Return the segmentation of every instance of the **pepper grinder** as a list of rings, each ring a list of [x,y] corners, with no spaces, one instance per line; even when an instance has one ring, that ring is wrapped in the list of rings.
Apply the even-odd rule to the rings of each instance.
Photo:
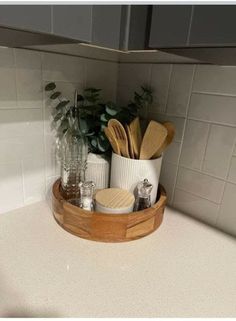
[[[135,200],[134,209],[134,211],[138,211],[151,207],[151,193],[153,186],[148,180],[149,179],[144,179],[144,180],[137,184],[137,196]]]

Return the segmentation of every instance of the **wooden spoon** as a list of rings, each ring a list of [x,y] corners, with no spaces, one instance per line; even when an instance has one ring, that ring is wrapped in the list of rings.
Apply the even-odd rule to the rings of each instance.
[[[143,138],[140,151],[140,155],[139,159],[148,160],[146,159],[151,159],[156,152],[161,147],[167,136],[167,131],[166,127],[159,123],[155,121],[151,120],[149,123]]]
[[[120,147],[119,146],[118,142],[115,137],[112,130],[110,128],[106,127],[104,128],[104,132],[110,143],[114,152],[119,155],[121,155]]]
[[[152,158],[157,158],[161,155],[168,145],[172,142],[175,135],[175,128],[173,124],[174,123],[168,122],[164,122],[163,125],[167,130],[167,136],[165,140],[162,145],[155,153]]]
[[[133,144],[133,150],[135,158],[139,158],[141,144],[142,142],[142,136],[140,124],[139,117],[136,117],[129,125],[130,132],[132,139],[131,137]]]
[[[130,158],[129,151],[128,143],[128,139],[126,133],[126,132],[123,126],[118,120],[114,119],[110,119],[108,122],[108,128],[110,128],[112,130],[115,137],[118,143],[121,153],[121,155],[127,158]]]
[[[126,130],[128,140],[129,148],[129,152],[132,159],[134,159],[135,158],[134,153],[133,145],[133,141],[130,130],[129,126],[126,124],[125,128]]]

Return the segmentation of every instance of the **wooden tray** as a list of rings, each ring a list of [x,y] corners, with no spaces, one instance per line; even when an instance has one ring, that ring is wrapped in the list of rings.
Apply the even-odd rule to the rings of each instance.
[[[53,194],[52,198],[53,204],[53,213],[55,218],[59,225],[67,231],[79,237],[95,241],[110,242],[122,242],[134,240],[145,236],[153,232],[161,225],[163,218],[164,210],[166,203],[166,193],[163,187],[159,184],[158,197],[157,196],[158,202],[151,207],[142,211],[134,212],[126,214],[111,214],[86,211],[67,202],[62,196],[60,190],[60,180],[58,179],[53,186]]]

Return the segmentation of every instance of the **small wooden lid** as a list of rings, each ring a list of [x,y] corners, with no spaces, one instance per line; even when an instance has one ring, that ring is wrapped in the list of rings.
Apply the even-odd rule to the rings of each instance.
[[[115,209],[120,208],[126,208],[132,206],[134,202],[134,195],[128,191],[123,189],[117,188],[106,188],[108,189],[104,189],[97,192],[95,197],[96,201],[97,202],[101,205],[107,208]]]

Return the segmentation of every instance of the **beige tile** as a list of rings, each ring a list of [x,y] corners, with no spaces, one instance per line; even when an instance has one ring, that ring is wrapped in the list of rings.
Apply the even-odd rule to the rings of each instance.
[[[207,223],[213,225],[215,225],[219,209],[219,205],[216,204],[207,200],[181,190],[177,188],[175,190],[173,203],[173,207],[181,211]]]
[[[12,110],[0,110],[0,139],[22,136],[43,135],[43,111],[39,109],[32,109]]]
[[[13,50],[12,48],[0,48],[0,68],[15,68],[15,62]]]
[[[16,100],[17,99],[16,92],[16,73],[14,68],[9,68],[1,67],[0,70],[0,108],[16,108],[17,105]]]
[[[198,65],[196,70],[193,87],[193,91],[208,92],[226,94],[236,94],[235,81],[236,83],[236,67],[232,66],[222,66],[202,65]]]
[[[211,127],[205,155],[202,168],[203,171],[221,178],[226,178],[227,172],[232,154],[232,150],[235,142],[236,136],[236,128],[228,127],[217,125],[212,125]]]
[[[180,147],[181,143],[177,142],[172,142],[166,149],[164,152],[163,160],[166,162],[168,162],[173,164],[177,164],[178,162],[180,151]]]
[[[183,135],[183,131],[185,119],[182,117],[177,117],[159,113],[151,112],[149,110],[147,118],[150,120],[154,120],[160,122],[164,122],[169,121],[173,123],[175,127],[176,132],[175,134],[174,141],[179,142],[181,142]]]
[[[193,169],[200,169],[202,163],[207,142],[208,133],[209,129],[209,125],[205,123],[200,122],[191,120],[188,120],[187,122],[182,149],[181,151],[180,164]]]
[[[199,172],[194,171],[184,168],[180,167],[178,174],[176,187],[193,194],[207,199],[211,201],[219,204],[222,198],[224,185],[224,181],[218,179]]]
[[[235,106],[236,102],[236,97],[230,97],[217,95],[213,95],[193,93],[191,97],[189,112],[189,117],[201,120],[220,123],[223,124],[236,125],[236,110]]]
[[[235,155],[236,157],[236,144],[234,148],[233,155]]]
[[[167,113],[176,115],[185,116],[187,112],[188,105],[189,99],[192,83],[194,69],[194,65],[174,65],[173,67],[170,84],[167,105]]]
[[[42,99],[43,101],[43,96],[42,79],[41,70],[25,69],[18,69],[18,67],[16,71],[17,97],[17,106],[20,108],[42,108],[43,104]]]
[[[22,162],[23,176],[24,198],[24,204],[26,205],[45,199],[45,189],[46,185],[45,180],[45,168],[44,157],[36,157],[35,155],[31,157],[23,160]]]
[[[28,69],[26,70],[32,69],[41,70],[41,52],[34,51],[26,49],[14,49],[16,62],[16,67],[19,69]]]
[[[229,172],[228,176],[228,180],[236,184],[236,156],[233,156],[231,160]]]
[[[80,83],[84,85],[85,81],[85,62],[86,60],[82,58],[74,57],[63,55],[58,54],[44,53],[42,57],[42,68],[43,80],[48,81],[56,81],[75,82]]]
[[[8,162],[4,164],[0,164],[0,191],[1,199],[0,210],[0,214],[22,206],[24,205],[23,198],[22,172],[21,167],[21,163],[17,162],[13,163],[8,161]]]
[[[219,215],[217,222],[217,226],[227,232],[232,234],[236,236],[236,216],[235,203],[236,189],[236,185],[227,182],[225,190]]]
[[[164,162],[162,164],[160,179],[160,182],[164,187],[166,189],[167,195],[168,204],[171,204],[171,200],[172,200],[174,186],[176,177],[177,169],[177,165],[172,164]]]
[[[151,108],[152,111],[159,112],[164,112],[166,109],[167,99],[168,95],[168,91],[172,66],[169,64],[154,64],[153,66],[152,64],[151,81],[151,86],[153,90],[153,104]]]
[[[117,63],[91,60],[88,59],[86,63],[87,66],[86,87],[94,87],[100,89],[102,89],[101,93],[101,97],[106,101],[106,100],[111,101],[116,101],[117,80],[118,74],[118,67]]]

